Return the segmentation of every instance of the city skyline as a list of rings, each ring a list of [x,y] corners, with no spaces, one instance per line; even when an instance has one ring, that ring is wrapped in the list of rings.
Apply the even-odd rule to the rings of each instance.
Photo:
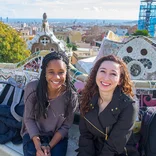
[[[46,12],[49,19],[50,18],[62,18],[83,19],[112,19],[131,20],[138,20],[139,14],[139,9],[140,1],[138,0],[132,0],[127,2],[124,0],[93,0],[40,0],[11,0],[13,1],[7,0],[0,0],[0,17],[4,18],[8,17],[9,18],[42,18],[43,13]]]

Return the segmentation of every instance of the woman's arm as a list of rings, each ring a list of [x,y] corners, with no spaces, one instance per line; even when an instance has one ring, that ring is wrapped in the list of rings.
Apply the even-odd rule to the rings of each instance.
[[[118,118],[118,120],[116,124],[113,127],[107,141],[104,144],[104,146],[100,155],[101,156],[114,156],[116,154],[120,154],[124,152],[124,148],[126,145],[127,141],[128,141],[131,134],[131,132],[133,128],[134,123],[136,119],[137,113],[137,107],[135,103],[129,103],[126,108],[123,109]]]
[[[59,134],[60,133],[62,137],[62,139],[66,136],[67,136],[69,129],[71,126],[74,120],[74,115],[75,111],[79,104],[78,99],[78,97],[76,93],[72,93],[71,100],[70,104],[68,104],[67,109],[67,114],[63,123],[59,129],[58,130]]]
[[[34,136],[32,139],[34,143],[36,150],[39,149],[41,149],[41,145],[40,138],[38,136]]]
[[[28,133],[30,137],[30,139],[32,139],[34,143],[36,150],[40,148],[41,147],[41,143],[39,138],[39,134],[40,134],[37,126],[35,120],[36,120],[35,117],[34,111],[35,113],[36,97],[35,86],[35,82],[31,82],[25,87],[24,98],[24,105],[25,103],[24,112],[24,116],[23,121],[26,127]]]
[[[95,149],[94,147],[93,136],[89,131],[86,125],[85,120],[85,119],[81,117],[79,125],[80,134],[79,141],[79,151],[78,156],[95,156]]]
[[[25,98],[24,102],[25,106],[24,111],[24,116],[23,120],[29,135],[31,139],[35,136],[39,136],[40,134],[38,128],[36,124],[35,113],[34,115],[35,109],[36,100],[34,94],[35,93],[30,93],[27,97],[27,94],[24,95],[24,100]]]
[[[34,82],[32,82],[28,84],[25,89],[24,98],[24,105],[25,103],[24,112],[24,118],[23,120],[26,127],[27,131],[35,146],[36,152],[36,156],[45,156],[45,151],[42,149],[40,140],[39,136],[40,134],[38,128],[36,124],[35,113],[34,115],[35,110],[35,106],[37,101],[36,100],[36,91],[35,93],[33,86],[34,88]],[[48,153],[47,154],[48,156]]]
[[[53,137],[49,144],[51,149],[62,139],[62,135],[58,132],[56,132]]]
[[[74,110],[75,112],[77,105],[78,107],[78,98],[76,93],[74,94],[73,92],[72,97],[72,103],[71,103],[67,106],[68,112],[66,118],[61,126],[54,135],[52,139],[49,144],[52,149],[61,139],[62,139],[66,136],[67,136],[69,128],[70,128],[73,122],[74,118]]]

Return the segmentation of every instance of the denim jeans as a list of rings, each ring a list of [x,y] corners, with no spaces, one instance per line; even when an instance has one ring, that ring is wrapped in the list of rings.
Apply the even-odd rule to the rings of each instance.
[[[24,156],[36,156],[36,150],[33,142],[30,138],[28,134],[26,134],[25,136],[24,134],[23,141],[23,148]],[[54,156],[66,156],[68,142],[68,138],[65,138],[62,140],[51,149],[51,155]],[[51,139],[51,137],[42,137],[42,139],[40,139],[45,141],[43,142],[47,141],[48,144]]]

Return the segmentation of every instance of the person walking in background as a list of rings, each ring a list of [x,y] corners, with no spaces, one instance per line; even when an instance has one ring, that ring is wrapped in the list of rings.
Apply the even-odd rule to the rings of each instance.
[[[78,99],[77,95],[72,88],[70,84],[70,78],[68,68],[69,70],[69,61],[65,54],[60,52],[54,52],[47,54],[44,58],[42,62],[42,69],[41,74],[39,80],[32,81],[26,85],[24,96],[24,101],[25,105],[23,125],[21,130],[21,134],[23,138],[23,150],[25,156],[51,156],[49,155],[56,156],[64,156],[66,155],[68,140],[68,131],[71,126],[73,122],[74,116],[74,112],[78,104]]]
[[[125,63],[121,59],[117,57],[112,55],[108,55],[103,57],[97,61],[92,69],[89,77],[84,89],[82,91],[82,96],[80,100],[80,109],[81,117],[79,126],[80,132],[78,156],[116,156],[120,155],[125,156],[129,153],[127,153],[126,145],[132,133],[133,126],[138,112],[137,106],[134,102],[133,97],[134,95],[132,91],[132,83],[131,83],[127,67]]]

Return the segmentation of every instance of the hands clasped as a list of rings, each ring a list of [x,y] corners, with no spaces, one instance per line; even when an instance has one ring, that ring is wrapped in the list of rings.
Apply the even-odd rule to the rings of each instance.
[[[36,156],[51,156],[51,151],[50,153],[51,148],[49,144],[47,143],[42,143],[41,146],[41,148],[37,149],[36,152]]]

